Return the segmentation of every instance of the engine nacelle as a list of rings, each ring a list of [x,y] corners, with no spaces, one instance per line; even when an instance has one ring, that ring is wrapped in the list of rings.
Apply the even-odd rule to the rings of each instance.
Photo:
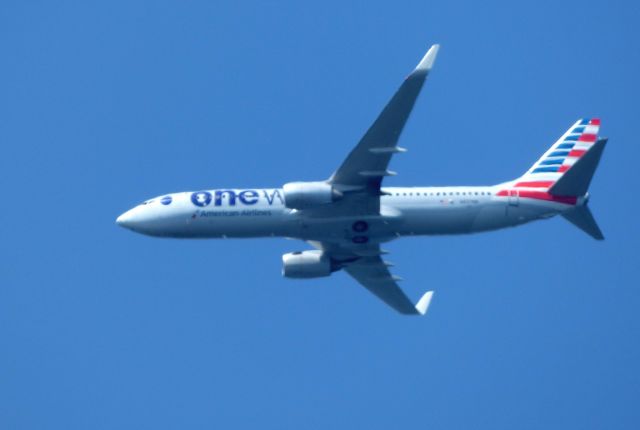
[[[320,250],[309,250],[307,251],[287,253],[282,256],[283,266],[282,274],[286,277],[293,278],[312,278],[329,276],[332,272],[332,268],[331,259]]]
[[[292,209],[303,209],[331,203],[340,197],[341,193],[333,188],[331,185],[325,182],[294,182],[288,183],[283,186],[284,199],[286,207]]]

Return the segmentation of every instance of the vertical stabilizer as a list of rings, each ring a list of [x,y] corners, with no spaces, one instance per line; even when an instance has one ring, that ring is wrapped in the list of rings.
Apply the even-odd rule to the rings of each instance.
[[[518,179],[519,187],[550,188],[570,171],[577,162],[594,148],[601,122],[599,118],[587,118],[579,120],[562,135],[523,176]],[[564,194],[576,196],[578,194]]]
[[[513,182],[513,190],[500,191],[497,195],[510,196],[514,194],[525,197],[568,204],[568,208],[561,213],[564,218],[597,240],[603,240],[604,237],[593,216],[586,205],[588,189],[607,142],[607,138],[597,138],[601,122],[599,118],[585,118],[577,121],[535,162],[525,174]]]

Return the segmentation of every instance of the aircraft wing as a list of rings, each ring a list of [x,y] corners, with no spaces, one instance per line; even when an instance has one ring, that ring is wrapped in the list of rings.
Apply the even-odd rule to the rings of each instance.
[[[389,270],[390,263],[384,261],[380,256],[387,252],[382,250],[378,245],[372,245],[350,249],[345,247],[316,242],[309,242],[314,246],[325,251],[332,259],[342,266],[345,271],[359,283],[380,299],[400,313],[411,315],[424,315],[428,309],[434,291],[425,292],[415,305],[400,288],[397,283],[400,278],[391,274]]]
[[[425,80],[433,65],[440,45],[433,45],[428,51],[413,72],[408,76],[360,141],[328,181],[342,191],[363,191],[376,195],[380,195],[380,187],[383,177],[396,174],[387,169],[391,157],[394,153],[406,151],[396,145],[399,137],[411,112]]]

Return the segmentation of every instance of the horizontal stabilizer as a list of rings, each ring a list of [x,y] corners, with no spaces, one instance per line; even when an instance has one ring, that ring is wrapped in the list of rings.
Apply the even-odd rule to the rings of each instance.
[[[597,240],[603,240],[604,237],[591,212],[587,206],[583,205],[562,213],[562,216],[570,222]]]
[[[578,159],[572,167],[565,172],[549,190],[549,193],[556,196],[583,196],[587,193],[591,180],[600,160],[602,153],[607,142],[607,138],[602,138],[597,141],[582,157]]]

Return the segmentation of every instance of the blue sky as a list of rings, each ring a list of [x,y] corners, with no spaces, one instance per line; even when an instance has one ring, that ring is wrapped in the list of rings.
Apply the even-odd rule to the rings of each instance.
[[[5,2],[0,7],[0,174],[3,186],[0,240],[0,429],[222,428],[393,428],[422,426],[451,429],[638,428],[640,417],[638,249],[638,170],[637,119],[640,6],[634,2],[430,2],[62,2]],[[388,244],[405,290],[414,298],[427,288],[437,291],[426,318],[400,318],[340,272],[329,279],[296,282],[280,277],[280,255],[307,246],[288,240],[176,241],[146,238],[116,227],[114,217],[140,201],[167,192],[219,187],[275,187],[291,180],[323,180],[335,169],[364,132],[403,79],[432,43],[442,43],[441,53],[400,142],[411,151],[396,157],[391,168],[401,173],[387,185],[492,184],[519,176],[579,117],[600,116],[610,141],[592,186],[591,207],[608,239],[596,242],[560,218],[493,233],[463,237],[413,238]]]

